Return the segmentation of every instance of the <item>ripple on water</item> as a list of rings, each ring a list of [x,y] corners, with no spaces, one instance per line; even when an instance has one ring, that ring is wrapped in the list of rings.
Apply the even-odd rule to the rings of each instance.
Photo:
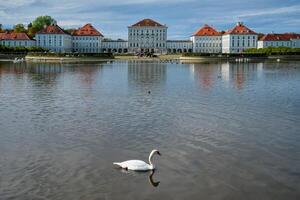
[[[0,199],[167,199],[241,199],[246,196],[250,199],[296,199],[299,195],[299,175],[300,163],[298,158],[300,150],[299,145],[299,97],[300,69],[296,67],[300,63],[225,63],[175,64],[155,62],[126,61],[107,64],[29,64],[17,66],[0,63]],[[132,159],[147,160],[149,152],[156,147],[162,152],[162,157],[155,157],[154,161],[159,167],[153,178],[161,182],[156,189],[149,182],[149,174],[128,172],[123,172],[113,166],[111,162]]]

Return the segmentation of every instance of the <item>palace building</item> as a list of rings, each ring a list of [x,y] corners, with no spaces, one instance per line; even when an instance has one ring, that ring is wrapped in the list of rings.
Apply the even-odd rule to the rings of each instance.
[[[36,34],[35,40],[31,39],[24,33],[0,33],[0,45],[15,47],[18,46],[38,46],[50,50],[51,52],[66,53],[70,52],[87,54],[90,53],[132,53],[137,54],[152,53],[156,54],[177,53],[185,53],[189,52],[198,53],[241,53],[246,50],[252,48],[281,47],[300,48],[300,34],[293,33],[277,34],[269,34],[263,35],[259,38],[260,35],[246,26],[242,22],[238,22],[231,30],[221,32],[211,26],[206,24],[200,28],[187,40],[168,40],[168,27],[151,19],[143,19],[128,27],[128,36],[127,40],[121,39],[114,40],[105,38],[102,33],[95,28],[92,24],[87,24],[69,33],[64,30],[55,24],[45,27]]]
[[[226,32],[222,36],[222,53],[242,53],[244,50],[252,48],[257,48],[257,46],[258,34],[253,31],[247,27],[241,22],[238,22],[236,26],[232,29]]]
[[[25,33],[13,33],[3,32],[5,33],[0,33],[0,45],[11,47],[16,47],[18,46],[23,47],[27,47],[36,46],[36,41],[32,39]]]
[[[108,39],[104,39],[102,42],[102,52],[107,53],[128,53],[128,41],[121,39],[114,40]]]
[[[64,53],[73,51],[72,46],[72,36],[57,25],[51,25],[42,29],[41,31],[37,32],[36,36],[37,46],[47,49],[48,49],[53,52]]]
[[[212,27],[206,24],[192,35],[191,40],[193,44],[193,52],[198,53],[221,53],[222,51],[222,33],[221,33],[217,31]]]
[[[128,38],[129,52],[140,53],[147,53],[145,52],[154,53],[166,53],[167,49],[167,31],[168,27],[157,22],[151,19],[145,19],[140,21],[135,24],[128,27]]]
[[[300,34],[290,33],[281,34],[277,34],[271,33],[272,34],[267,34],[260,38],[258,42],[258,48],[275,47],[280,47],[284,46],[285,47],[296,48],[300,48]]]
[[[170,53],[188,53],[186,52],[192,53],[193,51],[193,44],[191,40],[167,40],[167,52]]]
[[[104,37],[101,33],[90,24],[87,24],[82,27],[72,32],[72,46],[73,52],[84,53],[98,53],[102,52],[102,46],[101,44]]]

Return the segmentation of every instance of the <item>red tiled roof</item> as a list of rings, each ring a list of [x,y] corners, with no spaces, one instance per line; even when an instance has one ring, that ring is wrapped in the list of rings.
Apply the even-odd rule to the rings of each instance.
[[[300,34],[290,33],[279,34],[275,34],[271,33],[273,34],[267,34],[263,36],[263,37],[258,40],[263,41],[290,41],[292,39],[300,39]]]
[[[103,35],[96,29],[90,24],[86,24],[86,25],[79,29],[72,32],[72,35],[75,36],[102,36],[103,38]]]
[[[225,34],[239,34],[237,35],[241,34],[239,35],[248,34],[258,34],[256,33],[241,23],[239,23],[232,29],[227,31]]]
[[[25,33],[13,33],[15,32],[10,33],[4,32],[6,33],[0,33],[0,40],[31,40],[29,36]]]
[[[38,32],[36,33],[39,34],[69,34],[57,25],[49,25],[51,26],[46,26],[48,27],[44,28]]]
[[[196,32],[192,35],[195,36],[221,36],[222,34],[210,26],[206,24]]]
[[[285,36],[290,38],[291,39],[300,39],[300,34],[294,33],[284,33]]]
[[[159,23],[151,19],[144,19],[142,20],[131,26],[131,27],[142,26],[153,26],[158,27],[162,27],[164,26]]]

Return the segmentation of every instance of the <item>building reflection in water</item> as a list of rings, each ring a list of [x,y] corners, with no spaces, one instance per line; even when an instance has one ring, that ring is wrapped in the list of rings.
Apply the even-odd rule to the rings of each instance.
[[[252,79],[258,78],[261,76],[263,67],[263,63],[248,63],[250,62],[242,63],[231,62],[221,63],[221,68],[222,80],[226,83],[228,84],[233,83],[235,87],[239,90],[243,89],[243,88],[247,81],[251,80]]]
[[[55,84],[55,82],[59,75],[62,74],[64,69],[61,63],[29,63],[23,62],[25,63],[19,63],[15,64],[11,63],[5,63],[4,66],[0,66],[0,75],[3,74],[13,74],[15,79],[27,79],[34,85],[44,85],[42,84],[50,85]]]
[[[206,90],[207,90],[211,89],[214,85],[218,76],[218,70],[221,65],[220,63],[199,63],[195,64],[190,64],[190,68],[194,76],[195,80],[196,81],[198,82],[200,86]]]
[[[167,65],[166,63],[156,62],[150,61],[152,62],[142,61],[128,61],[128,81],[130,86],[138,87],[145,90],[149,90],[154,89],[156,85],[160,85],[165,82],[166,78],[166,71]]]
[[[66,71],[70,71],[74,73],[79,76],[80,82],[84,85],[92,85],[94,82],[98,74],[97,72],[101,71],[102,65],[101,63],[95,64],[77,64],[55,63],[30,63],[23,62],[25,63],[19,63],[15,64],[11,62],[7,63],[3,65],[0,64],[0,74],[14,74],[16,78],[20,75],[30,78],[33,82],[38,80],[40,84],[45,83],[43,84],[48,84],[55,83],[58,78]]]
[[[212,89],[217,82],[217,81],[222,80],[223,84],[230,86],[230,83],[234,85],[236,89],[241,90],[244,86],[246,82],[252,79],[258,78],[262,76],[263,72],[264,63],[245,63],[227,62],[222,63],[206,63],[190,64],[190,70],[193,75],[194,79],[198,81],[199,85],[203,88],[207,90]]]
[[[80,83],[81,81],[82,85],[90,87],[95,84],[97,78],[99,74],[100,73],[101,73],[103,65],[101,64],[84,64],[82,65],[76,66],[72,69],[79,75]]]

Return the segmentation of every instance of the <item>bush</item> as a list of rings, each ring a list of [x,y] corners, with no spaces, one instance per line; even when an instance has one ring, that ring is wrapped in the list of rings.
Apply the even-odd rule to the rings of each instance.
[[[300,55],[300,48],[296,48],[282,47],[266,47],[268,48],[252,49],[248,49],[244,51],[244,54],[248,55],[255,54],[275,55]]]
[[[0,53],[20,53],[37,52],[45,52],[46,50],[40,47],[34,47],[36,46],[29,47],[19,46],[15,47],[11,47],[0,45]]]

